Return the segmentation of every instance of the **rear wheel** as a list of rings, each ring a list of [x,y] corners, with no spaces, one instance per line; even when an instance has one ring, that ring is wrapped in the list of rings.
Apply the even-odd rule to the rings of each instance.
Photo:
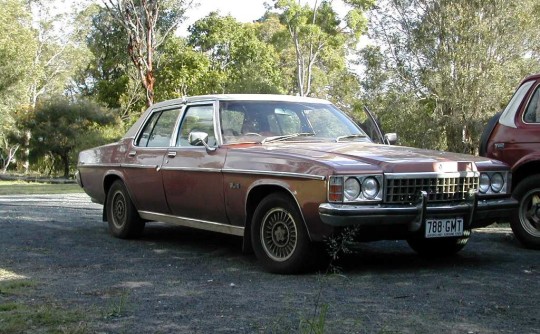
[[[423,237],[415,237],[407,239],[409,246],[420,255],[428,257],[442,257],[454,255],[464,248],[470,236],[470,230],[464,230],[464,237],[452,238],[433,238],[427,239]]]
[[[519,206],[516,212],[511,219],[511,227],[517,239],[526,247],[536,249],[540,249],[540,175],[533,175],[535,176],[530,176],[521,181],[514,190],[513,195],[519,202]]]
[[[276,193],[268,196],[261,201],[254,212],[251,228],[251,236],[255,254],[265,269],[271,272],[287,274],[300,272],[308,269],[313,262],[313,246],[310,241],[305,228],[300,214],[296,206],[285,194]]]
[[[140,217],[135,207],[132,202],[128,192],[123,182],[119,180],[114,182],[109,190],[107,197],[106,210],[109,232],[114,236],[120,238],[132,238],[139,237],[142,233],[144,229],[145,223]]]

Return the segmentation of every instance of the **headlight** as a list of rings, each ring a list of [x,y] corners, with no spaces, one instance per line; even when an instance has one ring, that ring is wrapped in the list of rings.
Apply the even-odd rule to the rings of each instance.
[[[503,176],[499,173],[496,173],[491,176],[491,188],[493,192],[498,193],[503,189],[504,185],[504,180]]]
[[[362,184],[362,193],[365,198],[370,199],[374,199],[377,195],[379,192],[379,182],[373,177],[368,177],[366,178],[365,178]]]
[[[485,194],[490,188],[490,178],[487,174],[483,173],[480,175],[479,192]]]
[[[359,196],[361,188],[360,184],[356,178],[352,177],[349,177],[345,182],[344,190],[345,198],[350,201],[353,201]]]

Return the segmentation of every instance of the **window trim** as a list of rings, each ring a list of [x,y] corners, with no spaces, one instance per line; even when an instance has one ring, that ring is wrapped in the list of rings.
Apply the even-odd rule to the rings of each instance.
[[[185,104],[174,104],[157,108],[154,109],[149,112],[144,120],[144,121],[138,130],[136,136],[134,136],[132,143],[133,147],[141,149],[160,149],[167,148],[171,147],[172,139],[174,136],[174,130],[178,128],[179,120],[183,114],[185,109]],[[164,112],[171,110],[178,110],[178,114],[176,118],[175,124],[173,129],[173,133],[169,141],[169,146],[163,146],[159,147],[153,146],[152,147],[137,145],[138,141],[143,132],[146,126],[153,116],[155,114],[159,112]]]

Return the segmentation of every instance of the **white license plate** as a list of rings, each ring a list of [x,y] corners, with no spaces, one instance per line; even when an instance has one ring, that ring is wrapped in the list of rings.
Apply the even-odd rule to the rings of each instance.
[[[463,235],[463,218],[446,218],[442,219],[427,219],[425,223],[425,237],[428,238],[454,237]]]

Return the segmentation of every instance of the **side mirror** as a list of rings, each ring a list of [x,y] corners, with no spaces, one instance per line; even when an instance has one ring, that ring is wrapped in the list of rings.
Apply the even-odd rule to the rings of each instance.
[[[384,135],[384,141],[389,145],[394,145],[396,144],[398,140],[398,136],[397,133],[388,133]]]
[[[204,146],[205,143],[208,143],[208,134],[204,132],[190,132],[188,136],[188,141],[191,146]]]
[[[188,136],[188,141],[191,146],[203,146],[209,151],[214,151],[217,149],[214,147],[210,147],[208,144],[208,137],[209,137],[208,133],[204,132],[193,131],[195,132],[190,132]]]

